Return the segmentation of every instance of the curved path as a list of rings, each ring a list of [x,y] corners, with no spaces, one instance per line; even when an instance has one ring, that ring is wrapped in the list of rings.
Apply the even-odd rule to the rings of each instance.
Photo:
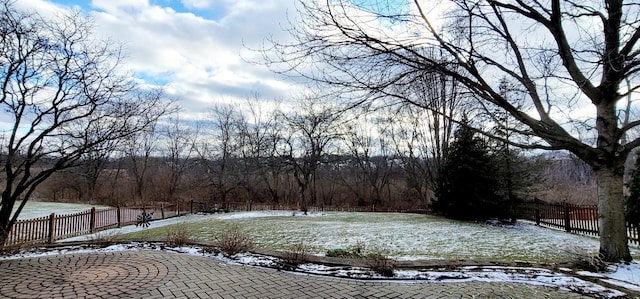
[[[408,283],[363,281],[294,274],[275,270],[226,264],[209,258],[170,252],[142,250],[132,251],[64,254],[0,261],[0,297],[5,298],[250,298],[459,298],[588,298],[571,292],[538,286],[510,283]]]

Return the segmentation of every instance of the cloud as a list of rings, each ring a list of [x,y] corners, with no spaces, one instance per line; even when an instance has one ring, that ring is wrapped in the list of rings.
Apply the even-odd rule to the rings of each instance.
[[[15,7],[19,9],[25,10],[31,12],[36,11],[44,16],[52,16],[60,13],[64,11],[65,7],[50,2],[45,0],[22,0],[15,2]],[[77,8],[77,6],[70,6],[73,8]]]
[[[214,5],[227,4],[229,3],[226,3],[231,1],[225,1],[205,0],[184,0],[180,2],[187,8],[190,8],[201,9],[213,7]]]
[[[93,0],[91,3],[92,6],[98,8],[106,10],[104,11],[114,12],[119,11],[126,14],[126,12],[131,12],[147,8],[151,5],[148,0]]]
[[[127,56],[124,66],[139,78],[150,84],[165,84],[166,91],[172,97],[179,98],[187,113],[199,112],[209,104],[224,99],[243,98],[254,92],[266,97],[285,98],[294,85],[280,80],[263,66],[248,63],[244,60],[245,44],[258,48],[265,37],[279,33],[288,12],[295,11],[292,0],[273,0],[207,1],[184,0],[179,3],[174,0],[93,0],[90,5],[83,7],[95,21],[97,33],[123,44]],[[49,2],[41,0],[20,0],[35,7],[44,3],[48,7],[75,6],[68,1],[56,0]],[[249,60],[258,54],[248,52]]]

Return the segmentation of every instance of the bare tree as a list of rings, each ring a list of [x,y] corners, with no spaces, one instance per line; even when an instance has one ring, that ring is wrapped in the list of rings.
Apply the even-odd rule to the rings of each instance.
[[[185,174],[193,164],[193,160],[195,153],[195,144],[198,134],[197,130],[195,130],[183,123],[179,117],[176,115],[168,120],[167,124],[161,126],[160,133],[164,138],[162,146],[164,154],[164,163],[163,167],[168,171],[168,199],[174,200],[181,183]]]
[[[623,178],[624,162],[631,151],[640,145],[640,139],[629,139],[624,145],[620,139],[628,132],[637,129],[640,119],[632,119],[626,125],[618,118],[617,107],[627,95],[639,89],[637,74],[640,68],[639,25],[640,3],[620,0],[592,1],[534,1],[506,0],[430,2],[416,0],[406,3],[383,1],[297,1],[301,20],[289,29],[295,40],[291,43],[273,42],[265,56],[275,71],[299,75],[340,88],[338,92],[354,104],[375,105],[381,98],[408,101],[400,91],[413,85],[414,79],[428,70],[452,77],[463,86],[469,101],[476,101],[485,111],[489,121],[496,110],[506,111],[511,127],[502,129],[512,132],[510,143],[527,148],[570,151],[591,166],[597,174],[600,239],[600,253],[606,261],[630,260],[624,217]],[[518,84],[523,100],[513,101],[500,93],[499,82],[502,78]],[[483,124],[474,128],[488,136],[490,125]],[[442,55],[433,56],[434,49],[441,51]],[[629,88],[621,83],[630,79]]]
[[[84,156],[81,164],[78,168],[79,173],[83,178],[84,183],[86,187],[84,198],[90,201],[94,201],[96,194],[96,190],[98,186],[99,179],[108,161],[119,144],[121,144],[121,140],[115,140],[106,143],[104,147],[89,152]]]
[[[437,171],[444,158],[443,152],[436,150],[437,144],[429,142],[430,137],[443,141],[436,135],[436,131],[430,129],[432,124],[427,118],[423,119],[427,113],[410,106],[406,106],[401,109],[394,109],[389,112],[389,116],[385,117],[381,123],[384,127],[382,130],[383,135],[389,140],[393,147],[397,157],[402,160],[402,170],[407,191],[411,198],[418,199],[418,203],[423,209],[427,208],[433,196],[433,192],[436,186]],[[447,148],[449,136],[447,142],[442,144],[442,149]]]
[[[199,157],[206,170],[206,185],[212,190],[211,199],[215,202],[219,202],[226,206],[229,194],[238,188],[237,183],[236,173],[234,169],[234,164],[238,158],[239,148],[238,142],[239,132],[239,126],[241,115],[237,108],[231,105],[217,105],[212,108],[207,130],[210,134],[201,134],[201,141],[196,148]]]
[[[463,113],[465,109],[458,91],[459,85],[455,80],[442,74],[426,72],[419,76],[411,87],[404,92],[403,97],[408,98],[400,107],[392,106],[388,110],[389,115],[386,119],[384,133],[392,140],[399,158],[403,159],[404,171],[408,188],[415,191],[421,198],[425,207],[429,205],[430,201],[437,186],[438,174],[444,163],[447,149],[453,138],[453,130],[456,117]]]
[[[315,173],[331,144],[340,136],[340,120],[341,114],[331,106],[320,102],[316,99],[307,97],[300,100],[301,108],[298,112],[282,115],[288,128],[288,135],[283,137],[284,141],[282,149],[279,155],[288,166],[292,169],[294,177],[298,185],[300,199],[299,204],[301,210],[306,213],[308,209],[309,202],[307,196],[307,192],[310,188],[312,203],[316,203]]]
[[[275,148],[279,139],[279,131],[282,125],[277,123],[277,109],[271,105],[267,105],[265,100],[260,98],[259,94],[255,93],[245,100],[244,110],[238,120],[238,131],[239,158],[237,172],[238,183],[246,193],[246,206],[250,206],[253,200],[258,198],[260,190],[266,189],[274,203],[278,203],[280,191],[278,186],[284,173],[282,170],[283,166],[277,163]]]
[[[276,204],[281,203],[281,200],[285,199],[286,194],[283,190],[286,184],[287,176],[286,172],[287,170],[286,160],[279,155],[280,146],[284,138],[284,133],[286,125],[284,123],[282,113],[276,111],[270,115],[267,121],[264,125],[265,142],[263,147],[264,153],[260,155],[263,157],[260,173],[262,180],[266,187],[271,197],[271,201]]]
[[[0,162],[2,166],[2,200],[0,204],[0,243],[4,242],[15,221],[36,188],[54,173],[80,164],[88,153],[108,147],[112,141],[127,137],[145,128],[163,113],[165,106],[161,101],[161,92],[142,97],[136,97],[132,95],[133,86],[117,67],[122,54],[112,41],[94,39],[91,32],[92,23],[77,13],[64,14],[54,19],[47,19],[37,14],[27,13],[17,10],[11,2],[4,1],[0,6],[0,81],[0,114],[11,126],[2,128],[4,141]],[[14,212],[14,208],[18,200],[22,201]]]
[[[375,205],[380,205],[385,197],[389,200],[390,196],[389,192],[391,175],[394,165],[393,160],[394,158],[387,140],[378,130],[373,130],[379,127],[367,120],[352,120],[346,126],[347,129],[342,139],[345,142],[348,153],[346,165],[340,169],[343,184],[357,197],[359,206],[369,202],[375,210]]]
[[[134,179],[135,187],[134,196],[136,200],[145,203],[147,197],[146,191],[150,182],[149,173],[152,162],[152,156],[156,150],[157,146],[157,133],[156,128],[157,124],[153,123],[145,130],[131,136],[126,140],[125,145],[128,163],[127,169],[130,175]]]

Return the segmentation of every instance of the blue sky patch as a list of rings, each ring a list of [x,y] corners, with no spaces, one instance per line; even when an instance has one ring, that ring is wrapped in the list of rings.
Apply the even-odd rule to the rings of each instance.
[[[172,81],[173,79],[173,75],[175,75],[171,72],[165,72],[157,74],[149,74],[151,73],[136,71],[138,72],[134,72],[134,76],[150,84],[159,85],[166,85]]]
[[[91,5],[91,1],[83,0],[52,0],[51,2],[71,7],[80,7],[83,11],[87,11],[94,10],[94,9]]]
[[[196,8],[188,8],[183,5],[182,1],[176,0],[152,0],[149,4],[164,7],[170,7],[175,11],[184,13],[188,12],[206,19],[215,20],[220,20],[230,12],[227,7],[223,5],[214,5],[210,7],[200,9]],[[94,10],[100,10],[91,5],[91,1],[83,0],[50,0],[54,3],[71,7],[80,7],[83,11],[88,12]]]

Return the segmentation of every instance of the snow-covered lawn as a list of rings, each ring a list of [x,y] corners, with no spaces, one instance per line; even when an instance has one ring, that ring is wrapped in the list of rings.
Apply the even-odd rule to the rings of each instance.
[[[44,202],[32,200],[29,200],[20,214],[18,219],[29,219],[48,216],[52,213],[59,214],[71,214],[80,212],[88,210],[95,206],[98,209],[104,208],[108,208],[108,206],[104,206],[87,204],[68,203],[52,202]],[[14,212],[18,207],[21,203],[19,200],[14,207]]]
[[[520,223],[514,226],[494,226],[481,223],[473,223],[454,221],[438,217],[414,214],[325,212],[313,213],[307,216],[285,211],[272,211],[268,212],[244,212],[187,217],[182,225],[187,228],[194,239],[200,241],[214,241],[216,235],[233,225],[237,225],[251,236],[257,247],[269,249],[284,250],[295,244],[303,243],[310,247],[312,254],[323,255],[330,249],[341,248],[361,244],[367,248],[385,251],[390,256],[399,260],[432,259],[457,259],[544,262],[560,262],[577,253],[596,252],[599,246],[597,239],[543,228],[527,223]],[[159,227],[153,222],[150,228],[134,232],[129,232],[120,236],[127,239],[138,239],[161,240],[167,236],[167,227]],[[632,251],[634,256],[640,256],[640,248],[633,246]]]

